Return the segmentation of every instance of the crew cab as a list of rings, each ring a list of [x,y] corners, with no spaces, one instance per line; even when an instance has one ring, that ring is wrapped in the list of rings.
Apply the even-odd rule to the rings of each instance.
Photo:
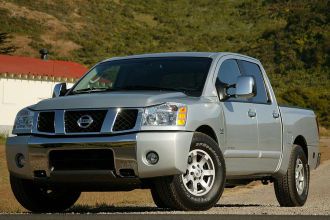
[[[150,189],[156,205],[161,208],[168,208],[176,210],[207,210],[214,206],[220,198],[225,186],[231,187],[259,179],[264,183],[273,182],[277,200],[281,206],[303,206],[307,198],[310,178],[310,170],[317,168],[320,159],[318,129],[316,117],[312,110],[279,106],[268,78],[260,61],[244,55],[231,53],[186,52],[166,53],[137,55],[107,59],[97,64],[68,90],[64,82],[55,86],[53,97],[23,109],[17,115],[13,131],[14,136],[7,139],[6,154],[12,190],[17,200],[27,209],[33,212],[59,212],[71,207],[83,191],[127,191],[139,188]]]

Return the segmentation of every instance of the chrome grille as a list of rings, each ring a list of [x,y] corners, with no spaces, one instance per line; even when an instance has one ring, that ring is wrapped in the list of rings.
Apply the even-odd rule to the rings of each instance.
[[[38,116],[37,128],[39,132],[54,133],[55,131],[55,122],[54,124],[55,118],[55,112],[40,112]]]
[[[138,110],[136,109],[122,109],[117,115],[116,120],[115,122],[112,130],[115,131],[121,131],[133,129],[135,126],[138,114]]]
[[[93,110],[89,109],[83,110],[65,110],[43,111],[39,112],[38,114],[36,126],[34,128],[33,132],[46,134],[53,135],[61,135],[65,134],[70,135],[84,135],[86,134],[95,135],[99,133],[109,134],[110,133],[116,133],[128,131],[129,132],[136,128],[136,124],[139,117],[139,109],[127,109],[123,108],[118,113],[116,108],[109,109],[105,109]]]
[[[78,111],[74,110],[76,111],[66,111],[65,114],[64,118],[65,124],[65,129],[66,133],[75,133],[96,132],[100,132],[107,112],[107,110],[88,110]],[[86,115],[90,116],[93,120],[93,122],[87,127],[81,127],[78,125],[78,121],[82,116],[86,116]]]

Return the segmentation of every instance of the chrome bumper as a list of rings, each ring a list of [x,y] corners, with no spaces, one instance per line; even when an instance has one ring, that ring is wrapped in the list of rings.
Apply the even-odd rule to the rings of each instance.
[[[30,179],[34,179],[42,177],[56,181],[79,181],[83,179],[92,179],[96,181],[106,181],[109,179],[115,179],[128,177],[122,175],[122,170],[132,170],[134,174],[128,178],[146,178],[179,174],[185,172],[187,164],[186,159],[188,155],[193,134],[193,132],[142,132],[115,136],[97,137],[54,137],[18,136],[8,138],[6,145],[6,153],[8,168],[11,173],[22,178]],[[49,152],[57,150],[82,150],[85,149],[107,149],[112,150],[115,170],[84,170],[60,171],[52,170],[49,161]],[[157,164],[153,165],[148,164],[146,160],[146,154],[150,151],[155,151],[159,156],[159,160]],[[23,154],[27,163],[22,167],[18,166],[16,160],[17,154]]]

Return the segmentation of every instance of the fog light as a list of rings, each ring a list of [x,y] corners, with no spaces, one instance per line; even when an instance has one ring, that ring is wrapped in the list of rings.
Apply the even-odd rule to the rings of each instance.
[[[16,163],[17,167],[21,168],[25,166],[24,165],[26,164],[26,161],[24,155],[20,153],[18,153],[15,158]]]
[[[149,152],[148,152],[146,156],[147,162],[152,165],[154,165],[159,161],[159,157],[157,153],[153,151]]]

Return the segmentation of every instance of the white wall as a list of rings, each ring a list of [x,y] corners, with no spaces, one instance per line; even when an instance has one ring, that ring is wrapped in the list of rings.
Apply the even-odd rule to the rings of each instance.
[[[57,83],[55,82],[41,81],[17,79],[12,79],[0,78],[0,132],[10,131],[13,125],[16,115],[18,111],[25,107],[36,103],[44,99],[51,97],[54,85]],[[68,84],[68,87],[72,86],[72,84]]]

